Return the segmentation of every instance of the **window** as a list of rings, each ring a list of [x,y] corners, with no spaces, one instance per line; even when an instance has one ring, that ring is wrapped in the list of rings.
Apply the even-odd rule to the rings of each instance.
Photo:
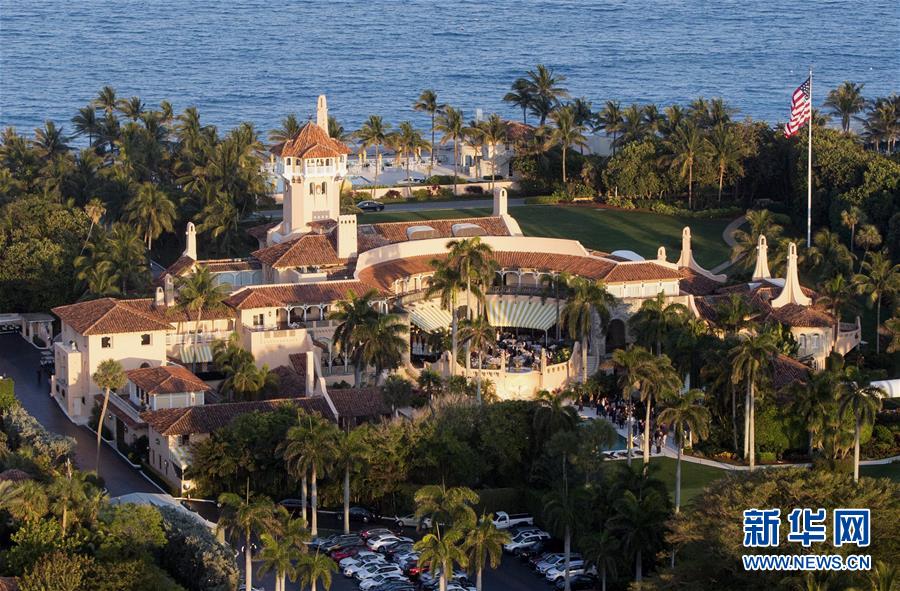
[[[286,162],[287,166],[291,166],[291,159],[289,156],[286,160]]]
[[[326,183],[322,181],[321,186],[321,193],[324,194],[326,193],[327,187]]]
[[[264,314],[257,314],[253,316],[253,326],[255,327],[259,327],[263,326],[264,322]]]
[[[315,193],[315,183],[310,183],[309,187],[309,191],[310,195],[316,194]]]
[[[101,338],[101,347],[104,348],[111,348],[111,337],[107,336]]]
[[[179,445],[185,446],[184,445],[189,445],[189,440],[190,436],[189,434],[184,434],[179,436]]]
[[[142,334],[141,337],[141,345],[146,346],[150,345],[151,343],[151,335],[149,334]]]

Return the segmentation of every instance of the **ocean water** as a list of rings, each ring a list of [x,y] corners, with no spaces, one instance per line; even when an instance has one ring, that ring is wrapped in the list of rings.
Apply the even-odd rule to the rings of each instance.
[[[314,113],[316,94],[327,93],[331,112],[350,130],[371,114],[380,114],[393,123],[409,118],[425,128],[427,119],[410,108],[422,88],[435,88],[441,101],[463,108],[469,118],[479,109],[519,118],[521,114],[500,101],[513,79],[540,62],[567,76],[572,95],[588,97],[598,109],[607,99],[664,105],[703,96],[722,96],[743,115],[774,122],[787,120],[790,92],[804,80],[810,63],[814,68],[814,100],[819,105],[826,90],[847,79],[865,83],[865,95],[876,96],[900,91],[900,3],[895,0],[807,0],[801,3],[771,0],[456,0],[442,1],[420,0],[217,0],[0,0],[0,124],[29,131],[49,118],[71,130],[70,117],[106,84],[112,85],[122,97],[140,95],[149,106],[169,98],[178,111],[195,104],[203,120],[225,129],[246,120],[267,131],[290,111],[305,119]]]

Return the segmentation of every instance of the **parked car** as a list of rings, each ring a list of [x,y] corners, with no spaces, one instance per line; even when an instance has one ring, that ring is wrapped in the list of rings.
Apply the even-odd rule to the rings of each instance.
[[[395,516],[394,518],[397,528],[407,527],[418,528],[420,526],[425,529],[430,529],[432,523],[431,518],[427,517],[419,518],[412,514],[401,516]]]
[[[390,529],[382,527],[376,527],[372,528],[367,528],[363,529],[358,532],[361,537],[366,540],[377,535],[384,534],[394,534],[395,532]]]
[[[547,543],[543,540],[537,540],[512,552],[512,554],[524,562],[528,563],[533,558],[543,553]]]
[[[572,591],[579,591],[596,589],[598,584],[597,577],[591,574],[579,574],[577,575],[570,576],[570,587]],[[565,589],[565,581],[563,577],[555,583],[555,589],[560,590]]]
[[[390,535],[368,540],[367,544],[370,549],[376,551],[397,542],[412,543],[413,539],[406,537],[401,537]]]
[[[360,536],[353,534],[337,536],[331,543],[320,545],[320,548],[326,552],[332,552],[336,550],[346,548],[358,546],[363,546],[365,542]]]
[[[550,555],[544,560],[540,561],[535,568],[540,574],[545,574],[549,569],[562,564],[566,556],[562,553],[555,553]],[[581,560],[581,555],[576,553],[570,554],[570,561]]]
[[[375,515],[368,509],[361,507],[350,507],[349,512],[349,519],[352,521],[367,523],[373,522],[375,519]]]
[[[403,574],[399,572],[393,573],[385,573],[376,575],[363,580],[359,584],[361,591],[367,591],[388,582],[393,581],[409,582]]]
[[[286,498],[278,502],[278,506],[279,505],[292,512],[302,511],[303,505],[301,499],[291,498]]]
[[[386,563],[373,563],[357,571],[354,575],[355,578],[361,581],[367,579],[383,574],[391,573],[402,574],[402,570],[396,565],[384,562]]]
[[[365,200],[357,203],[357,207],[363,211],[370,212],[379,212],[385,209],[385,204],[370,200]]]
[[[549,582],[554,583],[560,579],[564,579],[566,570],[564,561],[546,571],[545,577]],[[587,572],[585,562],[582,560],[570,560],[568,571],[570,577],[574,575],[583,574]]]
[[[367,568],[373,565],[383,565],[388,563],[380,555],[376,555],[374,558],[368,557],[368,556],[353,563],[345,567],[344,566],[343,574],[347,577],[355,577],[358,572]]]
[[[503,549],[506,552],[512,554],[522,548],[529,547],[537,542],[541,542],[546,539],[549,539],[549,534],[542,535],[543,532],[526,533],[520,537],[504,544]]]
[[[531,515],[523,513],[517,514],[509,514],[503,511],[501,511],[496,513],[493,523],[499,529],[507,529],[519,525],[533,525],[534,519]]]

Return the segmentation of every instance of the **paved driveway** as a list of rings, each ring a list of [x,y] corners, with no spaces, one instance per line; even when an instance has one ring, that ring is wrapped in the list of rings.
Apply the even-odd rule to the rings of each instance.
[[[35,378],[40,359],[40,352],[15,333],[0,334],[0,374],[14,379],[16,396],[29,413],[50,431],[73,437],[77,443],[74,463],[82,470],[94,470],[96,458],[96,436],[85,428],[74,425],[50,396],[48,379],[42,378],[39,384]],[[118,496],[133,492],[145,492],[160,493],[158,489],[105,444],[101,447],[101,475],[105,480],[110,496]]]

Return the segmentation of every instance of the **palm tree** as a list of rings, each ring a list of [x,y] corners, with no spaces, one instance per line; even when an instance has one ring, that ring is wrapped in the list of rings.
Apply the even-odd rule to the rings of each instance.
[[[894,153],[895,144],[900,134],[900,100],[895,94],[889,97],[877,99],[870,109],[868,114],[863,122],[866,137],[874,143],[876,151],[880,150],[881,143],[885,142],[887,154]]]
[[[49,509],[49,500],[43,485],[33,480],[28,480],[18,483],[5,481],[0,484],[8,486],[8,493],[1,498],[3,507],[15,519],[28,522],[37,520],[45,516]]]
[[[601,583],[601,591],[606,591],[607,574],[615,578],[617,573],[619,542],[609,529],[605,529],[601,532],[591,534],[582,538],[580,544],[582,548],[582,553],[586,561],[599,571]]]
[[[698,128],[693,123],[687,122],[678,126],[666,142],[666,146],[671,156],[671,167],[676,170],[680,178],[687,178],[688,188],[688,197],[689,209],[692,209],[693,172],[699,157],[703,152],[703,139]]]
[[[733,347],[730,353],[733,368],[732,382],[738,384],[742,382],[746,383],[746,392],[744,409],[744,447],[745,457],[749,456],[749,466],[751,473],[755,468],[755,400],[758,387],[762,384],[767,372],[771,371],[772,361],[777,353],[777,342],[772,332],[762,332],[758,334],[745,335],[737,346]]]
[[[545,521],[554,534],[562,536],[564,544],[563,548],[564,556],[564,591],[570,591],[570,572],[571,541],[574,531],[584,518],[585,505],[583,495],[576,491],[570,491],[565,473],[565,458],[563,464],[564,475],[562,487],[548,494],[544,498],[543,516]]]
[[[459,160],[459,144],[465,138],[467,134],[463,112],[461,110],[448,106],[436,118],[435,130],[442,134],[440,144],[443,145],[449,141],[453,141],[454,151],[454,195],[457,195],[458,168]]]
[[[839,274],[822,283],[819,287],[820,296],[817,301],[817,304],[828,307],[832,316],[835,320],[833,335],[834,343],[837,343],[842,310],[846,307],[851,306],[854,302],[853,285],[845,279],[844,274]]]
[[[613,363],[622,371],[617,382],[624,396],[630,409],[634,391],[638,391],[642,397],[646,396],[645,392],[652,388],[651,384],[656,378],[657,367],[655,363],[653,354],[645,348],[640,346],[635,346],[629,349],[621,349],[613,352]],[[627,464],[631,466],[631,452],[633,444],[633,439],[629,424],[629,431],[626,438],[627,444]]]
[[[70,149],[67,143],[69,139],[64,133],[62,127],[57,127],[53,121],[46,121],[43,127],[35,129],[34,145],[40,155],[45,159],[49,160],[55,156],[67,153]]]
[[[527,125],[527,111],[531,106],[534,100],[530,83],[526,78],[518,78],[511,84],[511,91],[505,94],[502,100],[505,102],[522,109],[523,117],[523,123]]]
[[[96,110],[93,106],[89,105],[79,109],[78,114],[71,119],[76,136],[87,134],[89,139],[89,147],[93,147],[94,143],[94,137],[100,133],[100,125],[96,114]]]
[[[655,298],[643,301],[638,311],[629,320],[628,324],[636,336],[637,342],[650,349],[655,349],[656,355],[662,355],[662,344],[665,337],[672,329],[684,322],[688,315],[688,309],[682,304],[676,303],[666,304],[664,292],[659,292]]]
[[[478,404],[482,404],[481,390],[483,362],[483,354],[489,347],[496,343],[496,330],[488,321],[485,317],[480,316],[476,318],[464,320],[459,329],[459,337],[463,344],[469,349],[475,349],[478,360],[478,372],[476,375],[476,396]]]
[[[851,117],[863,111],[866,105],[866,101],[862,94],[863,84],[857,84],[850,81],[845,81],[839,86],[829,92],[824,103],[828,107],[837,115],[841,118],[842,129],[844,133],[849,133]]]
[[[881,387],[871,385],[870,380],[857,367],[852,367],[845,374],[844,378],[841,382],[838,397],[840,404],[840,412],[843,416],[848,410],[853,416],[855,421],[854,442],[854,483],[859,481],[860,439],[863,424],[873,424],[877,414],[881,409],[883,397],[887,395]]]
[[[217,531],[229,532],[231,536],[237,537],[243,534],[245,562],[245,589],[252,589],[253,572],[252,557],[252,540],[255,533],[266,531],[274,525],[274,507],[272,501],[267,497],[250,497],[248,484],[248,491],[245,497],[230,492],[222,493],[219,497],[218,502],[222,509],[221,515],[217,525]]]
[[[582,383],[586,383],[588,379],[587,356],[588,339],[593,325],[593,313],[597,314],[601,327],[605,330],[610,318],[610,309],[616,305],[616,299],[606,289],[600,281],[591,281],[579,277],[572,281],[571,285],[572,291],[566,304],[562,311],[561,322],[565,324],[570,335],[574,339],[579,339],[581,343],[582,363]]]
[[[310,493],[311,525],[310,532],[312,536],[318,535],[318,500],[317,485],[319,472],[336,457],[336,428],[330,423],[316,415],[300,414],[298,418],[298,424],[289,429],[280,447],[289,472],[295,479],[309,471],[310,475]]]
[[[267,363],[258,368],[249,352],[247,356],[241,356],[232,363],[226,363],[220,367],[226,376],[220,386],[220,391],[228,401],[245,401],[258,399],[265,390],[273,388],[278,384],[278,375],[270,371]]]
[[[526,74],[533,100],[529,106],[533,114],[540,118],[540,126],[544,125],[547,118],[562,98],[568,98],[569,94],[567,89],[561,85],[567,78],[563,75],[554,73],[552,69],[539,63],[534,70],[529,70]]]
[[[435,525],[434,532],[426,534],[422,539],[414,544],[414,548],[419,554],[419,563],[427,565],[430,573],[435,574],[440,573],[439,584],[439,591],[447,591],[447,581],[452,578],[454,565],[465,567],[468,563],[467,555],[461,544],[463,533],[457,529],[451,529],[442,535],[440,525]]]
[[[286,117],[282,119],[280,127],[270,130],[268,136],[268,140],[276,144],[288,142],[294,140],[299,134],[303,127],[294,113],[290,113]]]
[[[91,224],[79,256],[82,255],[90,240],[93,227],[99,223],[106,211],[106,209],[102,201],[95,197],[90,200],[85,206],[85,212],[91,221]]]
[[[335,330],[333,338],[339,350],[349,357],[353,357],[358,360],[354,365],[354,383],[358,388],[362,381],[362,373],[364,369],[362,358],[355,355],[359,345],[359,328],[374,321],[378,314],[373,307],[373,301],[377,296],[377,292],[372,289],[358,297],[352,290],[348,294],[348,298],[337,303],[329,314],[329,319],[339,322]]]
[[[876,353],[880,353],[880,329],[881,325],[880,316],[882,299],[886,296],[890,296],[900,290],[900,264],[895,264],[883,253],[874,253],[862,266],[862,273],[853,277],[859,293],[868,295],[869,302],[874,305],[876,310],[876,328],[875,333]]]
[[[493,248],[476,236],[471,238],[449,240],[445,247],[449,253],[446,262],[448,266],[456,270],[465,281],[466,285],[466,318],[473,318],[470,294],[474,293],[478,304],[482,303],[484,286],[490,284],[496,268],[496,264],[492,258]]]
[[[675,441],[677,448],[677,456],[675,486],[675,514],[680,513],[681,495],[681,462],[686,433],[689,433],[690,439],[705,439],[709,434],[710,411],[701,404],[704,394],[701,390],[693,389],[683,395],[672,397],[665,405],[658,417],[658,423],[674,428]]]
[[[66,536],[70,513],[76,513],[82,507],[87,498],[87,485],[84,472],[72,470],[71,461],[66,461],[66,474],[56,476],[48,487],[47,491],[50,502],[50,510],[60,517],[61,530],[63,537]]]
[[[389,131],[391,126],[383,121],[382,116],[371,115],[362,126],[355,134],[364,149],[374,146],[375,150],[375,164],[374,187],[378,186],[378,177],[380,165],[380,148],[387,143]],[[375,190],[373,187],[372,195],[373,199],[375,195]]]
[[[458,324],[457,295],[465,286],[459,271],[444,262],[432,261],[432,265],[436,265],[436,270],[426,292],[426,298],[430,298],[439,293],[440,304],[442,308],[450,311],[451,317],[451,347],[450,374],[455,376],[455,367],[457,362]]]
[[[227,295],[227,290],[223,285],[216,283],[215,277],[206,266],[200,266],[190,275],[176,278],[177,294],[175,300],[175,308],[189,314],[194,313],[194,345],[199,344],[199,339],[203,312],[221,308]],[[192,371],[196,370],[196,355],[192,364]]]
[[[398,131],[395,135],[395,146],[404,156],[406,167],[406,176],[410,179],[410,163],[411,157],[422,149],[426,149],[433,152],[432,145],[426,141],[418,130],[414,128],[411,122],[406,121],[399,124]],[[407,195],[411,190],[411,183],[407,183]]]
[[[115,90],[110,86],[106,85],[99,92],[97,98],[94,99],[93,104],[96,108],[101,109],[108,115],[111,115],[116,108],[118,103]]]
[[[109,359],[100,363],[96,371],[92,376],[94,383],[104,391],[104,397],[96,430],[97,434],[96,469],[97,474],[100,475],[100,454],[102,433],[104,425],[105,416],[109,401],[111,391],[120,389],[124,387],[127,380],[122,365],[116,360]]]
[[[413,106],[414,110],[429,114],[431,121],[431,146],[435,146],[435,134],[436,130],[435,125],[436,116],[443,111],[445,105],[439,104],[435,91],[428,89],[422,91],[418,99]],[[430,156],[429,177],[434,167],[435,157],[434,151],[432,147]]]
[[[808,251],[808,257],[813,267],[818,268],[827,276],[852,272],[852,256],[849,250],[842,242],[838,234],[824,227],[816,232],[813,238],[813,245]]]
[[[552,145],[560,145],[562,152],[562,176],[563,184],[567,183],[567,172],[566,165],[567,151],[570,146],[583,147],[587,146],[587,141],[584,134],[587,130],[586,126],[577,121],[574,110],[568,105],[554,110],[550,116],[555,124],[550,133],[548,143]]]
[[[365,432],[357,429],[341,432],[335,445],[336,459],[344,468],[343,497],[344,509],[343,513],[344,527],[344,534],[350,534],[350,508],[351,474],[361,468],[368,447],[364,438]]]
[[[864,251],[861,263],[866,259],[871,249],[876,248],[882,244],[882,237],[876,226],[872,224],[863,224],[860,228],[855,238],[856,245],[861,247]]]
[[[397,368],[402,360],[402,355],[408,348],[408,339],[404,336],[409,330],[408,326],[397,314],[383,314],[377,316],[371,321],[358,327],[355,335],[358,341],[358,346],[355,354],[357,363],[374,368],[374,385],[378,386],[383,370]]]
[[[855,234],[856,226],[864,220],[864,214],[858,206],[852,205],[849,208],[841,211],[841,224],[851,230],[849,246],[852,254],[855,238]]]
[[[318,551],[314,554],[309,554],[302,557],[297,566],[301,585],[309,585],[312,591],[316,591],[319,580],[325,589],[330,589],[332,582],[332,575],[338,571],[338,566],[328,555],[320,554]]]
[[[648,135],[649,131],[644,115],[644,111],[642,107],[636,104],[631,104],[622,111],[622,117],[620,145],[624,145],[633,142],[638,142],[644,139]]]
[[[152,249],[152,241],[164,232],[172,232],[177,215],[177,209],[175,204],[166,193],[150,182],[141,184],[136,195],[131,199],[126,207],[128,214],[128,219],[139,227],[144,226],[144,239],[147,244],[148,251]]]
[[[765,235],[770,243],[774,243],[781,235],[784,227],[776,223],[774,216],[768,209],[747,211],[746,219],[751,231],[737,230],[734,234],[735,244],[732,249],[731,260],[743,258],[745,267],[752,269],[756,259],[750,255],[755,252],[760,235]]]
[[[145,108],[143,101],[137,96],[133,96],[129,99],[119,99],[116,104],[119,111],[127,118],[136,122],[144,112]]]
[[[483,148],[485,144],[481,128],[484,122],[478,120],[472,119],[464,129],[465,138],[465,142],[472,148],[473,152],[472,168],[474,168],[478,177],[482,176],[481,160],[483,156]]]
[[[609,521],[609,527],[617,536],[626,555],[634,558],[635,570],[635,582],[642,582],[643,572],[642,558],[645,552],[652,553],[661,543],[662,532],[661,523],[666,519],[665,503],[656,490],[651,489],[644,491],[640,497],[630,490],[624,491],[623,496],[614,503],[615,514]]]
[[[478,503],[480,497],[472,489],[465,487],[452,487],[448,488],[444,485],[426,485],[417,490],[414,497],[416,508],[415,514],[419,519],[430,518],[433,527],[444,526],[460,531],[465,531],[475,526],[477,518],[472,506]]]
[[[285,537],[277,537],[268,532],[264,532],[259,536],[263,546],[259,556],[262,562],[258,575],[262,576],[273,570],[276,576],[275,585],[275,591],[286,591],[286,578],[296,579],[294,575],[295,570],[293,562],[303,556],[293,541]]]
[[[482,591],[482,575],[485,565],[489,561],[491,568],[498,568],[501,561],[503,545],[509,542],[511,538],[508,532],[498,529],[493,522],[493,514],[483,515],[474,528],[470,529],[466,535],[463,546],[468,555],[467,560],[468,565],[474,568],[476,573],[476,591]]]
[[[847,590],[849,591],[895,591],[898,578],[898,568],[891,564],[878,560],[880,561],[876,561],[874,569],[868,575],[868,579],[869,587],[864,590],[856,587]]]
[[[489,147],[491,158],[491,191],[493,192],[497,175],[496,159],[497,157],[497,149],[499,145],[507,142],[507,134],[508,128],[506,123],[496,114],[491,114],[489,118],[482,123],[479,127],[479,131],[485,144]]]
[[[742,148],[733,127],[723,124],[714,127],[709,135],[705,139],[708,155],[717,173],[718,179],[718,202],[721,198],[725,175],[730,170],[735,171],[739,168],[742,155]]]
[[[333,115],[328,115],[328,136],[342,142],[346,142],[350,138],[350,134],[346,132],[343,126]]]
[[[537,393],[538,408],[534,411],[533,426],[537,441],[535,442],[540,445],[549,440],[556,433],[560,431],[573,431],[578,423],[578,414],[574,407],[566,402],[572,393],[565,391],[554,393],[546,390],[542,390]]]
[[[615,150],[617,146],[617,136],[623,129],[623,117],[621,105],[618,101],[608,100],[597,116],[597,124],[596,128],[599,130],[604,130],[607,135],[612,135],[612,154],[615,155]]]

